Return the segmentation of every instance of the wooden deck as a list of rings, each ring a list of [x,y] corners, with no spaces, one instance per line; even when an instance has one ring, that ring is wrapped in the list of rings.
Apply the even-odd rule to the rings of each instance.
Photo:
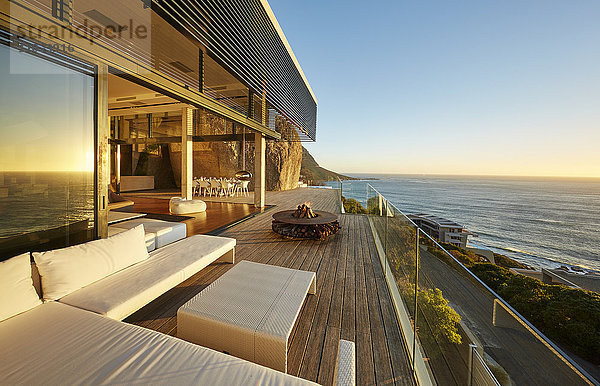
[[[317,294],[308,296],[292,334],[289,355],[288,373],[327,385],[332,383],[339,339],[346,339],[355,342],[357,351],[357,385],[381,384],[415,384],[411,373],[407,355],[366,217],[357,215],[340,215],[341,232],[325,241],[297,240],[285,239],[271,231],[271,216],[275,211],[294,208],[298,204],[309,200],[314,208],[340,213],[339,202],[336,191],[324,189],[298,189],[293,191],[268,193],[268,204],[278,206],[224,231],[221,236],[233,237],[237,240],[236,259],[252,261],[317,272]],[[228,264],[213,264],[129,317],[125,321],[176,336],[176,311],[185,302],[232,267]]]
[[[187,214],[185,216],[191,218],[182,222],[187,225],[187,236],[198,234],[205,234],[236,222],[250,215],[260,211],[252,205],[246,204],[237,204],[225,202],[211,202],[206,200],[207,207],[204,212]],[[170,214],[169,207],[169,198],[177,194],[152,196],[147,194],[146,196],[132,194],[123,196],[135,202],[132,211],[134,212],[164,214],[166,215]]]

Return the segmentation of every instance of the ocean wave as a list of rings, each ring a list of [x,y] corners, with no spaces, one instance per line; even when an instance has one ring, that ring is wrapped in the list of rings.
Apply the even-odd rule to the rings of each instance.
[[[581,262],[573,262],[561,261],[547,257],[543,257],[532,253],[515,248],[496,245],[490,245],[490,243],[479,243],[482,245],[489,248],[498,253],[502,251],[511,252],[511,254],[507,254],[508,257],[525,264],[539,268],[554,269],[558,269],[562,267],[566,267],[575,271],[591,272],[592,273],[600,274],[600,270]]]
[[[533,219],[533,221],[545,223],[559,224],[563,222],[560,220],[546,219],[540,218],[536,218],[538,219]]]
[[[521,250],[516,248],[510,247],[498,247],[498,248],[511,252],[524,254],[532,256],[537,256],[537,255],[532,253]]]

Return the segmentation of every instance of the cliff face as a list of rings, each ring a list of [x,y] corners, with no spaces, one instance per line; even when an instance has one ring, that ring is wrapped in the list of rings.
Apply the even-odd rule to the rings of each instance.
[[[193,168],[195,177],[233,177],[237,171],[243,170],[242,157],[242,145],[238,142],[206,142],[206,143],[193,143]],[[268,141],[266,148],[266,189],[272,191],[292,189],[296,187],[300,176],[300,170],[302,159],[302,148],[301,143],[288,141]],[[169,144],[171,166],[173,170],[174,179],[179,187],[181,172],[181,144]],[[245,169],[254,174],[254,144],[252,136],[248,136],[245,150],[246,156]],[[253,190],[253,180],[248,187]]]
[[[320,181],[330,181],[339,179],[342,180],[353,180],[357,178],[347,176],[331,171],[320,166],[306,148],[302,147],[302,153],[301,174],[305,180]]]

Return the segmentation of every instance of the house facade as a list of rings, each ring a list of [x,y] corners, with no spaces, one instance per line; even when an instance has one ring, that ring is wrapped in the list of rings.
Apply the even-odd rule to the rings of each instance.
[[[214,0],[199,4],[193,1],[107,0],[2,0],[0,4],[0,76],[2,80],[0,182],[0,254],[5,258],[22,251],[60,247],[107,236],[108,187],[157,187],[168,182],[181,189],[182,197],[191,198],[195,163],[202,162],[201,151],[217,142],[237,145],[240,169],[246,166],[246,158],[251,158],[255,207],[265,207],[265,149],[267,141],[292,140],[315,140],[317,101],[267,1],[263,0],[225,2]]]
[[[409,214],[408,216],[419,228],[432,237],[444,243],[449,243],[462,248],[467,248],[468,236],[472,234],[466,230],[463,226],[455,222],[438,216],[427,214]]]

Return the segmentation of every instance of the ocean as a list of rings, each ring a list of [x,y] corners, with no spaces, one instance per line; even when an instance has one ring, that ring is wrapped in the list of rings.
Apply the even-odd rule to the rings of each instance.
[[[600,272],[600,179],[521,178],[517,177],[466,177],[399,175],[351,175],[360,178],[377,178],[370,181],[345,181],[343,185],[343,196],[354,198],[365,205],[366,197],[366,184],[369,183],[405,214],[414,213],[425,213],[434,214],[460,223],[469,231],[476,233],[478,237],[469,236],[470,241],[534,267],[556,268],[562,265],[577,266]]]
[[[0,172],[0,238],[38,231],[46,230],[86,220],[92,221],[94,217],[94,175],[90,172]]]

